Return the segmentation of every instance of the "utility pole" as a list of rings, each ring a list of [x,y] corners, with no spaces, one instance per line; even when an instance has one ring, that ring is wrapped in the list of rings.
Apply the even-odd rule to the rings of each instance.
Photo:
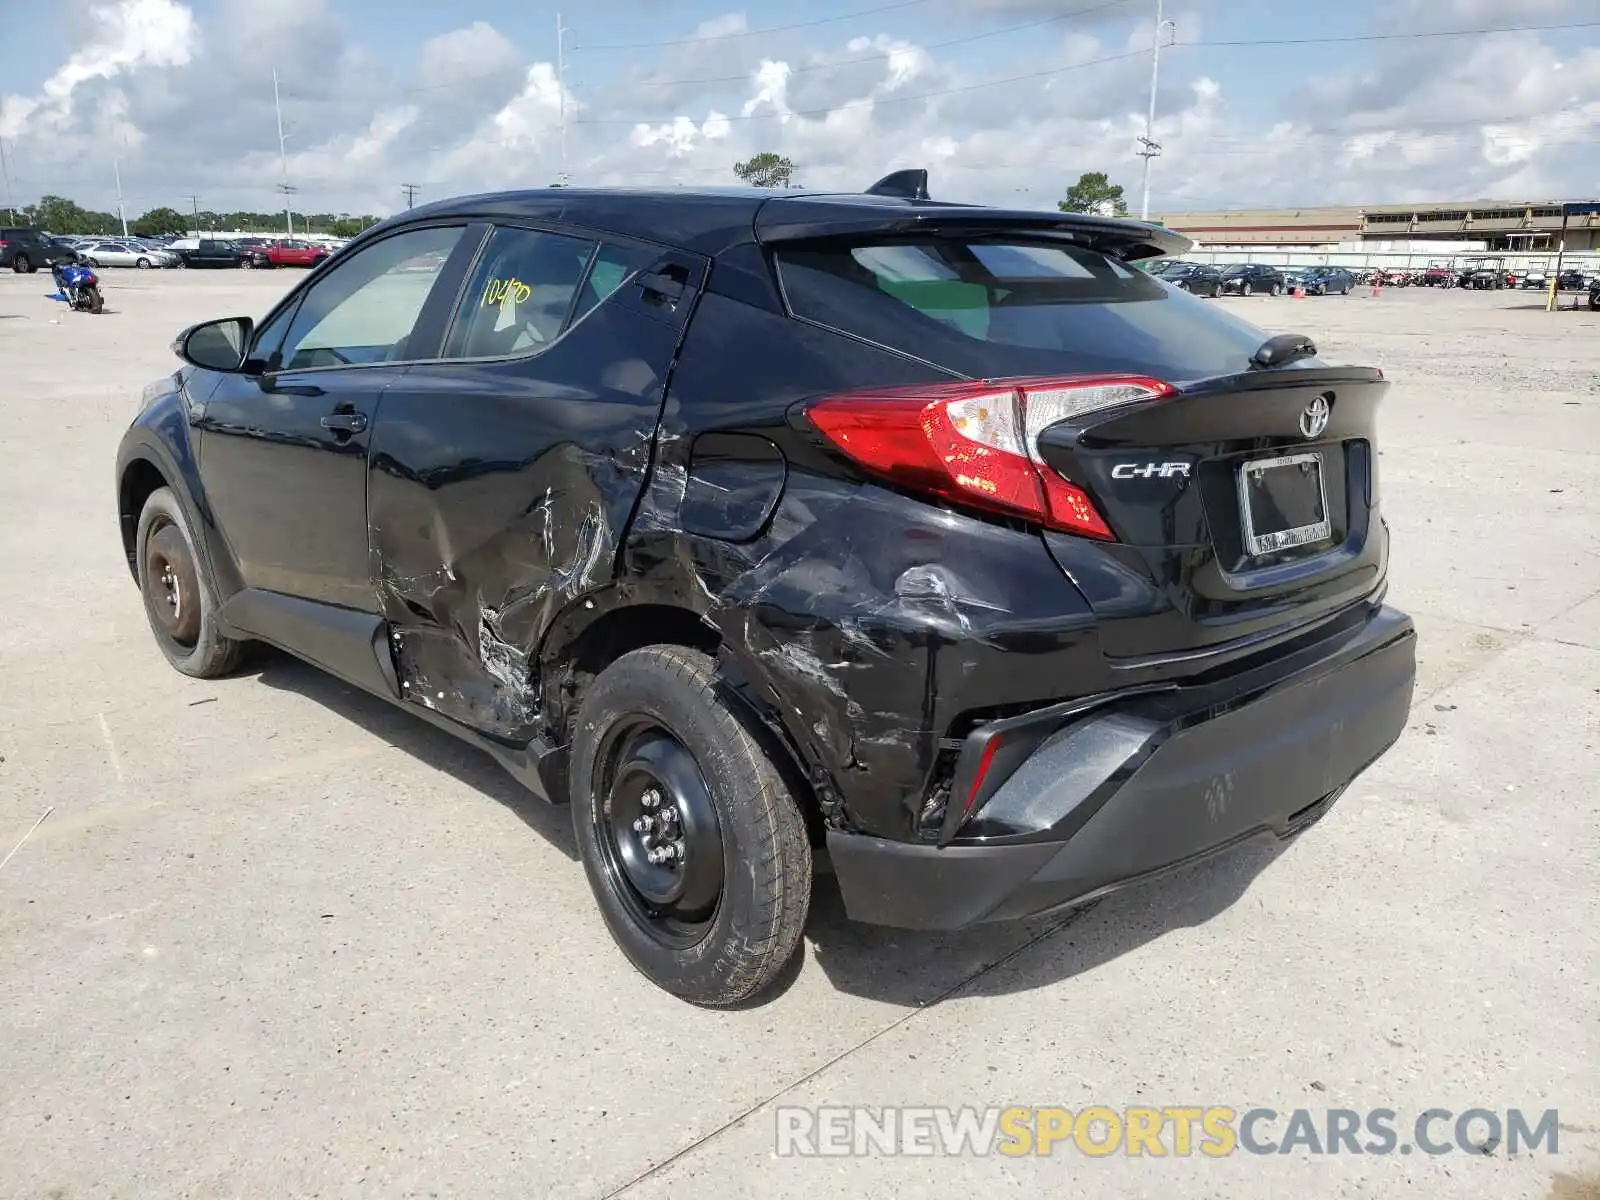
[[[198,195],[190,193],[186,198],[190,199],[194,216],[194,228],[196,237],[200,235],[200,224],[198,204]]]
[[[275,109],[280,147],[280,163],[282,180],[277,188],[285,197],[286,232],[289,238],[293,239],[292,206],[291,196],[295,190],[288,182],[286,151],[286,142],[287,136],[284,132],[278,75],[274,66],[272,73]]]
[[[127,238],[129,234],[125,213],[124,202],[120,180],[120,167],[119,160],[114,158],[113,164],[118,216],[120,220],[123,238]]]
[[[1146,128],[1144,136],[1138,139],[1143,147],[1137,153],[1144,158],[1142,181],[1141,220],[1149,220],[1150,182],[1152,159],[1160,153],[1160,144],[1154,140],[1154,130],[1159,72],[1160,51],[1163,37],[1168,30],[1175,32],[1175,23],[1164,18],[1164,0],[1156,0],[1156,20],[1152,54],[1152,70]]]
[[[409,183],[405,183],[400,186],[406,197],[406,205],[407,209],[411,209],[414,205],[414,201],[417,193],[420,189],[419,185]]]
[[[16,220],[14,206],[14,199],[8,161],[5,150],[4,139],[0,137],[0,175],[3,179],[5,188],[8,219],[15,224]]]
[[[570,31],[564,24],[562,16],[558,11],[556,15],[557,35],[557,65],[559,104],[560,150],[562,173],[564,183],[567,157],[567,135],[564,40],[565,33]]]

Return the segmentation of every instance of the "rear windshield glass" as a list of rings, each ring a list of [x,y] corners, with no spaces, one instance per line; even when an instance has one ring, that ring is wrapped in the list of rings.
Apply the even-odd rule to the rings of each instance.
[[[1100,252],[1057,242],[929,237],[917,240],[783,247],[776,257],[790,310],[796,315],[976,377],[1068,372],[1123,371],[1148,373],[1176,381],[1244,370],[1267,334],[1220,308]]]

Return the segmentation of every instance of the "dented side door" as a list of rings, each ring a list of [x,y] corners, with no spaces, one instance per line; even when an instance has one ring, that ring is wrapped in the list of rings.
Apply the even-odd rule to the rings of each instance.
[[[461,357],[414,365],[383,399],[369,454],[368,509],[371,581],[390,627],[390,649],[403,698],[507,741],[525,742],[542,733],[536,661],[540,641],[559,613],[612,582],[619,546],[649,475],[667,378],[707,265],[695,256],[568,229],[543,231],[587,240],[597,247],[559,337],[539,347],[507,355]],[[454,321],[471,309],[527,295],[516,283],[477,269],[469,275]],[[478,348],[450,332],[444,340],[445,354]]]

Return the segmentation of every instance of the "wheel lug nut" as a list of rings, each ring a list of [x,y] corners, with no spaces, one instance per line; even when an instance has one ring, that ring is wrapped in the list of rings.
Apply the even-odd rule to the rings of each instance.
[[[650,832],[654,826],[654,820],[648,815],[642,815],[633,822],[632,827],[634,831],[642,834]]]
[[[660,804],[661,798],[660,794],[656,789],[652,788],[644,792],[641,798],[641,803],[644,808],[651,809],[655,808]]]

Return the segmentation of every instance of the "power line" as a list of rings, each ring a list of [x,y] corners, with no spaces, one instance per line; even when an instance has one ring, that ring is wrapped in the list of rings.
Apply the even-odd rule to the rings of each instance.
[[[1104,2],[1074,11],[935,42],[919,43],[917,48],[926,51],[940,50],[1045,27],[1127,5],[1132,0],[1104,0]],[[526,64],[517,65],[441,83],[409,86],[398,90],[400,96],[452,89],[510,74],[525,75]],[[737,74],[685,79],[652,80],[648,79],[629,80],[631,87],[671,87],[749,81],[751,72]],[[829,62],[790,67],[789,76],[826,71],[879,62],[890,56],[887,51]]]
[[[1283,39],[1212,40],[1178,44],[1183,45],[1213,47],[1260,47],[1359,43],[1473,36],[1503,33],[1565,31],[1600,27],[1600,21],[1556,24],[1489,27],[1472,29]]]
[[[420,189],[420,185],[409,183],[402,183],[401,188],[406,197],[406,206],[408,210],[413,207],[416,195]]]
[[[1055,76],[1072,71],[1146,55],[1149,51],[1141,49],[1031,73],[988,80],[973,84],[902,96],[883,96],[851,100],[829,107],[804,110],[787,110],[783,112],[724,115],[720,119],[737,122],[823,116],[867,104],[872,106],[909,103],[951,95],[964,94],[988,88]],[[664,120],[659,117],[634,117],[580,119],[573,124],[608,125],[656,124]]]
[[[896,2],[812,20],[749,30],[666,40],[626,43],[605,43],[573,46],[575,50],[588,52],[645,49],[731,40],[817,27],[824,25],[839,23],[892,11],[901,10],[925,4],[929,0],[896,0]]]
[[[817,116],[866,104],[907,103],[1030,81],[1145,55],[1149,50],[1141,49],[1034,72],[991,79],[963,86],[901,96],[886,96],[850,101],[828,108],[771,113],[727,115],[722,118],[729,121],[778,120],[794,116]],[[1537,26],[1522,26],[1385,35],[1363,35],[1353,38],[1291,39],[1174,42],[1167,49],[1322,44],[1334,44],[1352,40],[1361,41],[1472,36],[1509,32],[1573,30],[1600,27],[1599,21]],[[579,119],[572,124],[608,125],[658,124],[664,117],[624,117]]]

